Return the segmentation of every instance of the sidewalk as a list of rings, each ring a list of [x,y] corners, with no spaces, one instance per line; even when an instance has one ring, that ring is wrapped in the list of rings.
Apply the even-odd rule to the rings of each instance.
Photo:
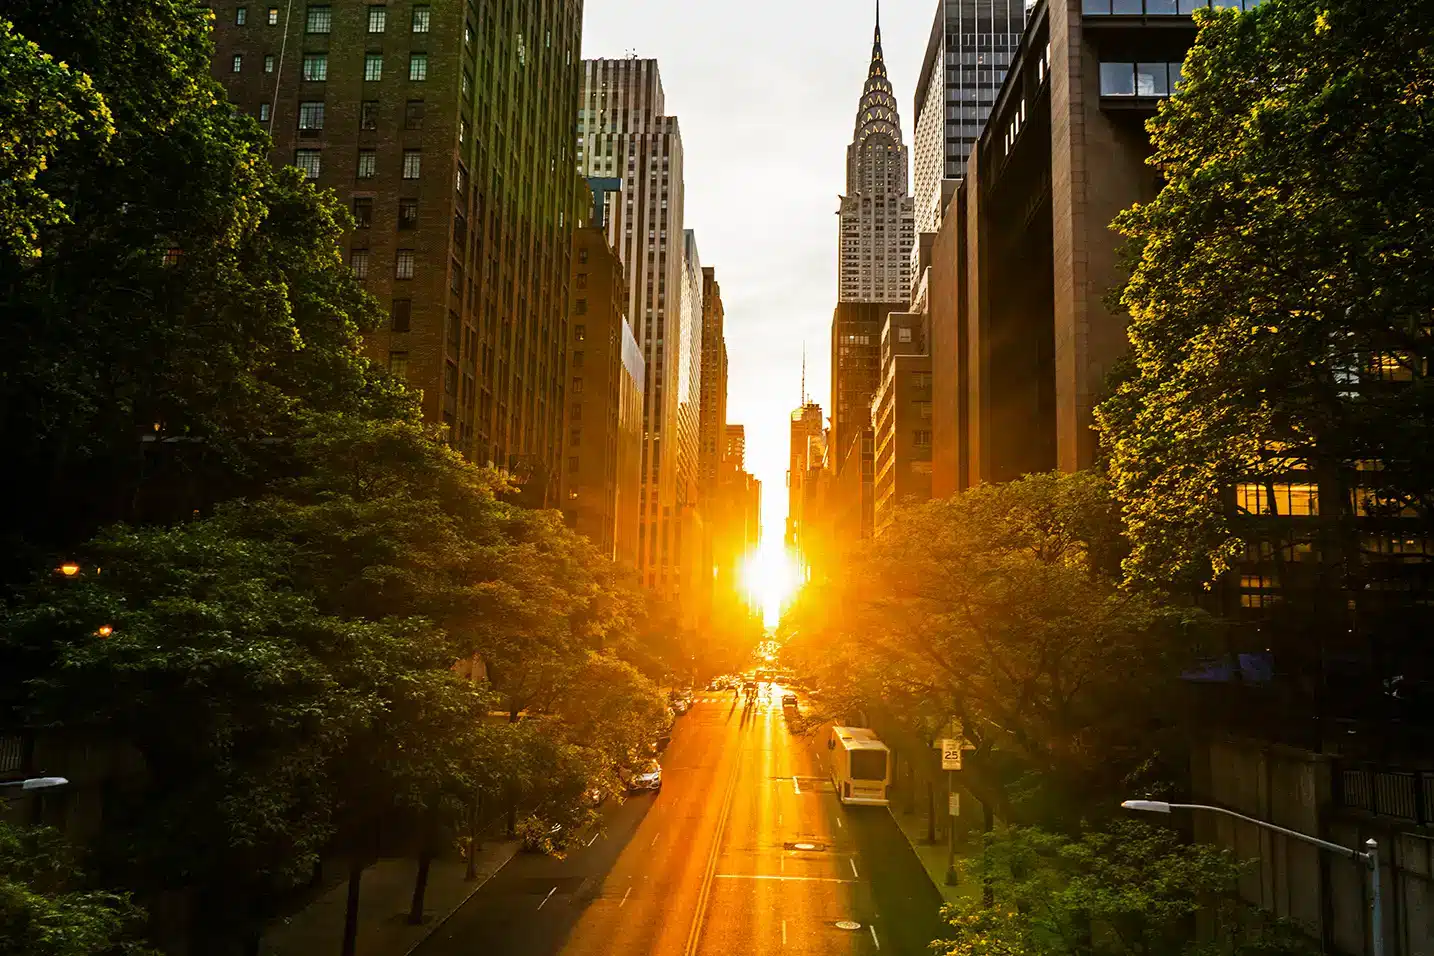
[[[963,885],[953,886],[946,885],[948,850],[946,832],[942,827],[949,821],[941,818],[937,822],[937,842],[933,844],[927,842],[928,826],[925,802],[917,799],[915,811],[907,814],[897,800],[890,808],[891,815],[923,866],[931,880],[946,902],[952,902],[976,892],[976,887],[968,881]],[[958,862],[966,856],[970,849],[959,839],[956,850]],[[945,810],[944,802],[937,810]]]
[[[521,845],[516,841],[486,843],[477,856],[477,879],[465,882],[465,862],[453,859],[434,860],[431,866],[425,896],[424,923],[413,927],[407,921],[417,870],[416,859],[383,859],[365,869],[361,881],[356,956],[406,956],[426,938],[517,853]],[[338,956],[341,948],[348,887],[344,879],[300,912],[272,924],[264,934],[260,950],[261,956]]]

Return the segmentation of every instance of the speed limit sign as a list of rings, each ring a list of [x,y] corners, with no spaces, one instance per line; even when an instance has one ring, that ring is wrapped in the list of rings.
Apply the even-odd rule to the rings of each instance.
[[[941,765],[943,771],[958,771],[962,769],[962,751],[960,738],[948,738],[941,741]]]

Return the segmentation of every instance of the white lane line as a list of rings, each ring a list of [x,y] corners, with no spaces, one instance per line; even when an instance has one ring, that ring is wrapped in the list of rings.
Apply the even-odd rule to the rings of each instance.
[[[792,776],[792,780],[794,787],[794,791],[796,794],[800,794],[803,792],[800,787],[798,779],[796,776]]]
[[[878,951],[881,947],[881,945],[874,927],[874,925],[868,924],[869,929],[874,943]]]
[[[835,819],[839,828],[843,827],[844,825],[840,817],[839,817]]]
[[[586,847],[591,847],[596,841],[601,833],[594,833],[593,837],[586,843]]]
[[[781,924],[782,932],[782,945],[785,947],[787,944],[787,924],[784,919]]]
[[[620,909],[625,904],[631,892],[631,886],[629,886],[625,892],[623,897],[619,905]]]
[[[541,910],[546,903],[554,894],[557,888],[555,885],[544,898],[542,902],[538,905],[537,909]]]
[[[785,871],[785,858],[784,856],[779,859],[781,869],[784,874]]]
[[[859,875],[857,869],[854,859],[849,859],[849,864],[855,878],[859,879]]]
[[[660,830],[654,837],[649,847],[654,846],[661,834]]]
[[[859,881],[838,878],[753,874],[714,874],[714,878],[765,880],[802,882],[825,882],[843,884],[851,884]]]

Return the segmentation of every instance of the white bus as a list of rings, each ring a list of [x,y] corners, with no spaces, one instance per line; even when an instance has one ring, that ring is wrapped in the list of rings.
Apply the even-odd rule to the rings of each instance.
[[[889,749],[877,737],[874,731],[866,728],[833,726],[828,742],[830,775],[841,803],[848,805],[863,805],[888,806],[888,789],[891,778],[891,765]]]

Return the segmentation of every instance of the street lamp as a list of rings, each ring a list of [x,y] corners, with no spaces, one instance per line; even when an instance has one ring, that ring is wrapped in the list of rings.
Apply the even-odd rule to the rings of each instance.
[[[1191,804],[1174,804],[1163,801],[1145,800],[1125,800],[1121,805],[1125,809],[1168,814],[1174,809],[1202,810],[1235,818],[1307,843],[1347,858],[1361,860],[1369,866],[1371,874],[1372,929],[1371,956],[1384,956],[1382,917],[1382,891],[1376,839],[1371,838],[1365,841],[1366,850],[1362,851],[1324,840],[1216,806]]]
[[[0,788],[17,787],[25,791],[47,789],[66,785],[69,781],[65,777],[39,777],[8,781],[0,781]]]

